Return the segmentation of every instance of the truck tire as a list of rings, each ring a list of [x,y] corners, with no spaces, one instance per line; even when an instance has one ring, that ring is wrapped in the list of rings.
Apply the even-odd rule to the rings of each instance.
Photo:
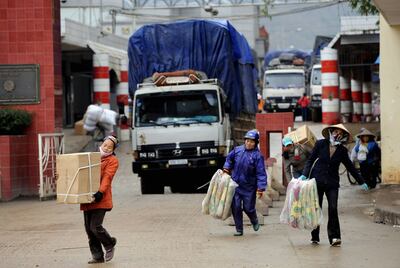
[[[153,178],[149,176],[142,176],[141,179],[140,184],[141,182],[141,191],[142,195],[149,194],[164,194],[164,185],[161,184],[158,180]]]

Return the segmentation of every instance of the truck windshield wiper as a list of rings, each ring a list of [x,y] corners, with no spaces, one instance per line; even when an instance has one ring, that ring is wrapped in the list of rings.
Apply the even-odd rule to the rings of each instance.
[[[188,122],[193,121],[196,123],[205,123],[209,125],[213,125],[211,124],[213,123],[205,121],[198,118],[186,118],[188,119],[183,119],[180,121],[190,121]],[[185,123],[189,125],[191,123]]]
[[[153,125],[167,127],[167,125],[158,123],[152,120],[151,119],[148,123]]]

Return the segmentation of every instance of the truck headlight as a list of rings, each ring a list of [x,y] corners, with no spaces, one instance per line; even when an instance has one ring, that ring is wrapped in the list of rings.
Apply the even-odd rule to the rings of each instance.
[[[201,149],[201,153],[204,154],[209,154],[210,153],[208,148],[204,148],[206,149]]]

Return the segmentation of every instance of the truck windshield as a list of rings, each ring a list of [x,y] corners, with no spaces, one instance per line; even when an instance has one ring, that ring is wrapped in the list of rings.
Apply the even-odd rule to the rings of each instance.
[[[311,83],[313,85],[321,85],[321,69],[319,68],[314,68],[312,72]]]
[[[305,79],[303,74],[301,73],[268,73],[266,74],[265,75],[264,83],[264,88],[303,88],[305,85]]]
[[[208,90],[210,91],[185,91],[167,92],[150,94],[136,95],[135,112],[135,126],[149,126],[160,125],[164,126],[173,125],[187,125],[197,123],[206,123],[210,124],[219,121],[219,108],[217,95],[216,91]]]

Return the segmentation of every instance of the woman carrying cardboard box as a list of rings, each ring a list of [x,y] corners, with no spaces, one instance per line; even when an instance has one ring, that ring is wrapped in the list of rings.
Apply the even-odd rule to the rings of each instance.
[[[81,204],[81,209],[84,213],[85,230],[88,236],[90,250],[93,258],[88,262],[89,264],[107,262],[113,258],[115,247],[117,241],[116,238],[112,237],[102,225],[106,212],[111,210],[113,206],[112,199],[112,186],[111,186],[113,178],[118,168],[119,163],[114,151],[118,144],[118,139],[114,136],[107,136],[99,148],[101,155],[101,171],[100,188],[94,195],[94,202],[89,204]],[[102,246],[105,248],[105,255],[103,251]]]

